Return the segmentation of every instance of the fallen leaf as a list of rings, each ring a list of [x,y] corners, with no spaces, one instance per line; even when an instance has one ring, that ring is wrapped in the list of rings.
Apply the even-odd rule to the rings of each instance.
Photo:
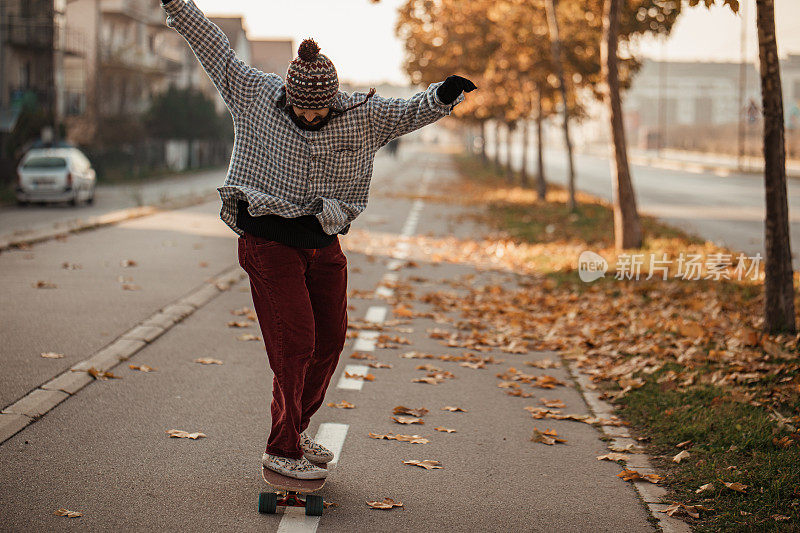
[[[525,392],[520,389],[511,389],[505,391],[506,394],[512,396],[518,397],[529,398],[533,396],[533,393]]]
[[[375,361],[368,363],[368,366],[372,368],[386,368],[390,369],[394,366],[391,364]]]
[[[389,433],[387,434],[378,434],[370,432],[368,435],[369,437],[374,439],[393,440],[418,444],[426,444],[430,442],[429,440],[419,435],[406,435]]]
[[[426,383],[431,384],[433,385],[438,384],[444,381],[444,379],[437,378],[433,377],[422,377],[418,378],[412,379],[412,382],[421,383]]]
[[[222,361],[217,359],[211,358],[198,358],[194,360],[194,362],[204,364],[215,364],[222,365],[223,363]]]
[[[63,262],[62,264],[62,268],[64,269],[73,270],[82,269],[82,265],[75,263]]]
[[[486,368],[485,363],[481,361],[481,362],[474,363],[470,362],[463,362],[459,364],[459,366],[474,369],[484,369]]]
[[[457,430],[443,427],[435,427],[434,430],[442,432],[451,433],[457,432],[455,431]]]
[[[674,462],[679,463],[684,459],[690,457],[690,453],[688,452],[689,451],[683,450],[672,458],[673,463]]]
[[[423,365],[417,365],[414,370],[422,370],[430,372],[437,372],[443,370],[431,364],[425,364]]]
[[[468,412],[464,409],[459,407],[453,406],[446,406],[441,409],[444,410],[452,412]]]
[[[60,353],[50,352],[44,352],[40,354],[41,357],[46,358],[55,359],[64,357],[64,354]]]
[[[697,489],[696,489],[695,493],[699,494],[710,490],[714,490],[714,488],[715,488],[713,483],[708,483],[701,486]]]
[[[65,516],[71,518],[83,516],[82,512],[68,510],[64,508],[59,508],[58,510],[54,511],[53,515],[60,516]]]
[[[116,375],[109,371],[100,372],[93,366],[86,370],[87,373],[97,380],[98,379],[104,380],[109,379],[122,379]]]
[[[373,360],[376,358],[372,355],[367,353],[359,352],[353,352],[350,356],[350,358],[362,360]]]
[[[539,360],[535,361],[527,361],[526,364],[527,365],[542,369],[551,368],[556,368],[561,367],[561,364],[548,358],[548,359]]]
[[[410,416],[391,416],[390,418],[397,423],[402,424],[424,424],[424,422],[421,418]]]
[[[52,288],[57,288],[56,284],[46,281],[42,280],[38,280],[31,285],[35,288],[43,288],[47,289]]]
[[[134,260],[129,259],[125,259],[125,260],[120,261],[120,266],[125,267],[132,267],[137,266],[137,262]]]
[[[617,443],[613,443],[608,446],[609,449],[615,452],[638,452],[641,450],[636,447],[634,443],[629,443],[624,445]]]
[[[403,462],[404,464],[422,467],[427,470],[436,469],[442,469],[441,462],[436,460],[425,460],[421,461],[417,460],[408,460]]]
[[[226,323],[228,327],[242,328],[249,327],[253,325],[253,323],[248,321],[230,321]]]
[[[662,476],[655,474],[642,474],[635,470],[629,469],[625,469],[616,476],[626,481],[645,480],[655,484],[659,482],[664,479]]]
[[[530,440],[533,442],[540,442],[548,445],[552,445],[557,442],[561,443],[565,443],[566,439],[561,438],[557,436],[557,432],[554,430],[548,429],[544,432],[537,429],[539,428],[534,427],[532,436]]]
[[[336,403],[331,402],[327,403],[327,406],[335,408],[346,409],[351,409],[355,408],[355,405],[345,400],[341,400],[343,401]]]
[[[566,407],[562,400],[558,399],[554,400],[548,400],[544,398],[540,398],[540,400],[546,407],[553,408],[562,408]]]
[[[366,501],[366,504],[372,508],[377,509],[391,509],[397,507],[404,508],[403,503],[398,501],[397,502],[392,499],[387,497],[382,501]]]
[[[598,460],[607,460],[611,461],[624,460],[628,460],[630,457],[630,455],[621,453],[612,452],[604,455],[598,456],[597,457]]]
[[[406,306],[401,304],[394,308],[393,309],[393,314],[398,317],[412,318],[415,314],[413,310]]]
[[[681,448],[683,448],[687,446],[693,441],[689,440],[686,440],[688,441],[684,441],[676,445],[676,447]]]
[[[434,359],[435,355],[423,353],[415,351],[411,352],[406,352],[399,357],[410,359]]]
[[[714,510],[698,504],[694,505],[687,505],[678,502],[672,501],[671,505],[666,509],[658,511],[665,513],[669,516],[685,514],[693,518],[698,519],[700,518],[699,510],[708,511]]]
[[[398,415],[409,415],[415,417],[422,417],[430,411],[423,407],[414,409],[403,406],[396,406],[393,411],[393,414]]]
[[[345,373],[344,374],[346,378],[355,379],[360,379],[366,381],[373,381],[375,380],[375,376],[369,373],[365,375],[361,374],[350,373],[345,371]]]
[[[200,432],[189,433],[189,432],[182,430],[173,429],[165,431],[170,435],[170,438],[186,438],[195,440],[202,437],[206,437],[206,435]]]
[[[249,334],[243,334],[238,336],[237,339],[243,341],[260,341],[261,337],[257,335],[247,333]]]
[[[140,371],[144,372],[148,372],[155,371],[156,369],[147,365],[136,365],[130,364],[129,367],[131,369]]]
[[[124,290],[135,291],[140,290],[140,286],[135,284],[123,283],[121,287]]]
[[[748,486],[738,482],[733,482],[731,483],[720,480],[728,488],[738,492],[745,493]]]

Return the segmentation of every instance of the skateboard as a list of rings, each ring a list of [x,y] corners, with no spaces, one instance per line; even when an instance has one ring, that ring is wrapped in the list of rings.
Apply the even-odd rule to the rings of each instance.
[[[326,478],[305,480],[287,477],[262,466],[262,476],[265,482],[277,491],[275,492],[261,492],[259,496],[259,513],[272,514],[276,513],[278,506],[295,507],[304,507],[306,516],[321,516],[323,512],[323,500],[322,496],[311,494],[325,486]],[[316,466],[327,468],[325,464],[317,464]]]

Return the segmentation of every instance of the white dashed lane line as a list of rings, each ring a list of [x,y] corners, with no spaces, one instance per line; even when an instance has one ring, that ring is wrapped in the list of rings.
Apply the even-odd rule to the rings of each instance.
[[[380,284],[375,291],[377,297],[392,297],[395,291],[386,285],[398,281],[398,275],[394,271],[400,268],[408,255],[410,246],[409,237],[414,234],[424,202],[418,199],[413,204],[402,230],[400,240],[387,267],[390,272],[385,273]],[[298,507],[284,508],[283,516],[278,529],[278,533],[314,533],[318,528],[320,517],[305,516],[303,509]],[[316,435],[316,441],[334,452],[334,460],[329,464],[329,468],[333,468],[337,465],[349,427],[347,424],[331,423],[322,423]],[[347,378],[346,375],[367,375],[369,369],[366,365],[347,364],[337,384],[337,389],[354,390],[362,390],[364,383],[362,379]],[[380,333],[376,330],[360,330],[352,349],[357,352],[370,352],[375,350],[377,338]],[[378,324],[384,323],[388,311],[386,306],[372,306],[367,311],[364,321]],[[424,195],[433,170],[428,166],[423,173],[423,178],[419,188],[419,194]]]
[[[354,344],[354,351],[364,352],[365,351],[374,351],[376,342],[378,335],[378,331],[370,330],[361,330]]]
[[[364,381],[361,379],[345,377],[347,374],[354,375],[368,375],[368,367],[363,365],[355,365],[349,364],[346,365],[337,385],[337,389],[354,390],[361,390],[363,387]]]
[[[368,310],[365,316],[365,321],[369,322],[378,323],[382,323],[384,320],[387,312],[387,308],[383,306],[371,306]]]
[[[329,470],[335,468],[338,463],[341,452],[349,427],[347,424],[333,423],[322,423],[319,428],[316,435],[315,440],[333,452],[334,458],[328,465]],[[314,533],[318,528],[320,517],[306,516],[304,508],[296,507],[283,508],[284,510],[283,515],[277,531],[280,533]]]

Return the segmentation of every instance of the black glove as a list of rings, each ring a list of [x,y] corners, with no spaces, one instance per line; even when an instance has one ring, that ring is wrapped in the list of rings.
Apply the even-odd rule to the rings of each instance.
[[[437,95],[440,101],[446,104],[452,103],[460,95],[462,91],[469,92],[477,88],[471,81],[463,77],[455,75],[449,75],[446,79],[437,89]]]

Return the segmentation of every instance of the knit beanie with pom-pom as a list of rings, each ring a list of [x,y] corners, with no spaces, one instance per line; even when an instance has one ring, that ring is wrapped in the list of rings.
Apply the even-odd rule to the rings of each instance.
[[[339,84],[337,72],[333,64],[328,57],[320,53],[318,44],[312,39],[308,38],[303,41],[299,47],[298,56],[289,64],[286,81],[286,89],[287,103],[303,109],[320,109],[330,106],[338,92]]]

